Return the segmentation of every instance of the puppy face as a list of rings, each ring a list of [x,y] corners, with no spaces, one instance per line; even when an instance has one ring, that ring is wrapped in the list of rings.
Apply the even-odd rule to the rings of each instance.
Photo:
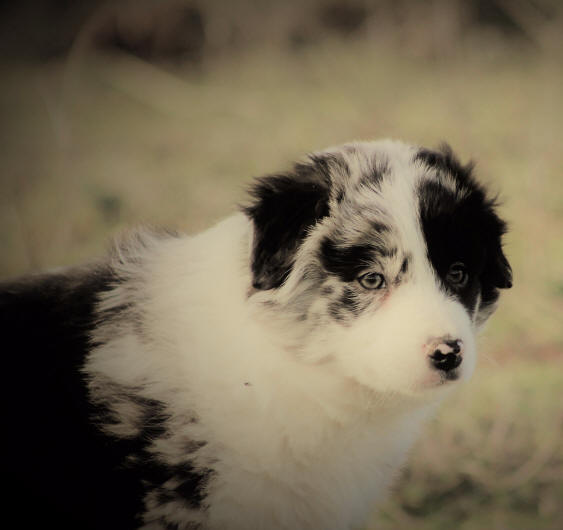
[[[389,141],[350,144],[311,155],[307,161],[296,165],[292,172],[260,178],[253,189],[254,202],[244,210],[254,224],[254,238],[251,265],[254,290],[250,297],[263,306],[265,315],[278,324],[277,332],[303,361],[327,364],[375,391],[409,393],[440,386],[472,374],[475,362],[475,333],[493,311],[501,288],[511,287],[511,269],[502,251],[501,239],[506,225],[496,216],[494,203],[472,176],[471,166],[462,166],[447,147],[434,151]]]

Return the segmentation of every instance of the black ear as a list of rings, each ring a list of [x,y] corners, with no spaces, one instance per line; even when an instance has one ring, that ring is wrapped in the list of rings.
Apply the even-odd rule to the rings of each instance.
[[[291,271],[297,250],[307,234],[308,229],[329,213],[330,176],[326,161],[312,157],[310,164],[297,164],[292,172],[258,178],[250,192],[254,202],[242,210],[254,223],[254,236],[251,266],[254,288],[264,290],[272,289],[281,286]]]
[[[486,257],[485,272],[489,285],[493,287],[503,289],[512,287],[512,270],[508,261],[503,252],[502,245],[502,240],[504,235],[507,231],[507,224],[501,219],[500,219],[495,211],[498,205],[497,199],[492,199],[486,202],[486,222],[480,227],[484,240]]]
[[[500,246],[499,246],[492,256],[489,257],[488,268],[489,270],[490,280],[493,286],[504,289],[512,287],[512,269]]]
[[[483,272],[481,276],[482,293],[482,305],[488,305],[494,303],[498,298],[499,294],[498,289],[506,289],[512,287],[512,270],[508,261],[503,252],[502,245],[502,237],[506,231],[506,224],[494,213],[495,201],[490,201],[487,206],[488,210],[487,221],[480,226],[481,234],[483,238],[483,243],[485,260],[485,264]]]

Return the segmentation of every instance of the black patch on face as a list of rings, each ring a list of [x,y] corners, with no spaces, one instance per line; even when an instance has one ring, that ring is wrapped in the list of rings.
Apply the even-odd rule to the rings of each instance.
[[[352,316],[359,316],[371,302],[372,297],[360,296],[363,292],[350,283],[356,281],[359,275],[367,269],[373,267],[381,257],[392,257],[399,251],[394,247],[389,248],[379,244],[361,244],[340,246],[331,237],[325,237],[321,242],[319,252],[319,258],[323,267],[327,272],[336,276],[343,282],[347,283],[338,297],[330,302],[328,306],[328,314],[337,321],[346,321]],[[378,224],[379,232],[388,231],[388,226]]]
[[[243,210],[254,223],[255,234],[251,268],[253,275],[253,288],[264,290],[280,287],[290,273],[297,250],[306,236],[309,229],[317,222],[329,214],[329,206],[331,165],[341,164],[335,156],[313,157],[309,164],[298,164],[291,173],[259,178],[251,192],[255,202]]]
[[[355,280],[362,271],[372,266],[379,256],[390,256],[395,249],[389,249],[381,245],[373,244],[362,244],[347,246],[339,246],[330,237],[325,237],[321,243],[320,248],[320,259],[323,266],[327,271],[339,277],[342,281],[347,282]]]
[[[473,312],[480,292],[481,294],[481,306],[485,307],[495,302],[499,296],[498,288],[510,288],[512,282],[511,269],[503,253],[501,239],[506,230],[506,224],[495,214],[495,201],[486,198],[485,192],[468,173],[464,177],[464,193],[457,194],[434,181],[423,182],[418,190],[421,225],[426,242],[428,256],[431,263],[446,290],[457,297],[469,312]],[[460,262],[466,265],[470,279],[462,289],[448,284],[447,277],[450,266],[456,262]]]

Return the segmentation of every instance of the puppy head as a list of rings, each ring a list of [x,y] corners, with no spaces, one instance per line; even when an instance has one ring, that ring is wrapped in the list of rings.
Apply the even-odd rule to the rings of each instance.
[[[269,319],[278,322],[277,332],[305,362],[319,362],[338,367],[339,372],[375,390],[408,393],[469,377],[475,364],[474,334],[493,312],[501,289],[511,287],[511,269],[503,253],[501,240],[506,228],[495,212],[495,203],[473,177],[471,165],[461,165],[447,146],[435,151],[389,141],[349,144],[314,154],[289,172],[258,179],[252,191],[253,202],[244,210],[253,223],[253,246],[250,264],[254,290],[251,297],[262,306]]]

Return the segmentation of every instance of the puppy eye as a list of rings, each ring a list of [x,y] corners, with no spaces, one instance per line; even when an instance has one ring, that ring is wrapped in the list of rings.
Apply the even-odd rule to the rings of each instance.
[[[447,282],[451,285],[457,288],[462,288],[466,286],[469,279],[469,275],[465,265],[460,262],[456,262],[451,265],[448,271],[446,278]]]
[[[363,288],[370,290],[382,289],[385,285],[385,279],[383,275],[378,273],[372,272],[368,272],[358,277],[358,281]]]

